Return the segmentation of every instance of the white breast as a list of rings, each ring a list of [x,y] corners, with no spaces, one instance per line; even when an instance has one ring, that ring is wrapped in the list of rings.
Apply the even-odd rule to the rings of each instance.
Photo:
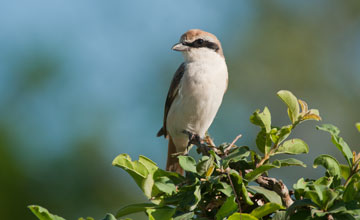
[[[179,93],[173,102],[169,111],[167,119],[167,129],[174,142],[178,152],[184,152],[188,143],[188,136],[183,134],[183,130],[186,130],[203,137],[213,121],[222,101],[223,96],[226,89],[228,76],[226,64],[224,58],[215,53],[211,53],[202,59],[186,63],[185,71],[180,83]]]

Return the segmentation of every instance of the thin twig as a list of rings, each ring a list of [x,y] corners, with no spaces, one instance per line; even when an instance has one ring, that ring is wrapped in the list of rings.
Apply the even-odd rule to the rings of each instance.
[[[256,168],[257,168],[264,164],[277,149],[278,149],[279,145],[276,143],[271,149],[269,153],[265,154],[263,158],[261,159],[259,163],[256,164]]]
[[[230,176],[228,171],[227,173],[226,171],[227,175],[227,176],[229,180],[231,186],[234,192],[235,197],[238,204],[239,212],[240,213],[242,213],[241,205],[240,203],[240,199],[239,199],[236,191]]]
[[[277,193],[281,198],[287,208],[291,206],[293,203],[293,201],[290,195],[289,191],[287,187],[281,180],[276,180],[278,179],[263,176],[259,176],[255,181],[261,186],[265,188],[273,191]]]
[[[242,137],[242,134],[239,134],[232,142],[224,151],[224,154],[227,155],[229,151],[230,151],[233,146],[237,141],[239,139]]]
[[[219,151],[211,137],[208,135],[207,135],[204,140],[207,145],[208,143],[209,151],[210,149],[213,150],[217,155],[221,154],[221,153],[220,149]]]
[[[214,142],[210,136],[209,135],[205,135],[207,136],[204,138],[204,141],[209,145],[211,146],[209,147],[216,147],[215,143]]]
[[[256,164],[256,168],[257,168],[263,165],[269,158],[270,157],[269,154],[265,154],[263,158],[259,161],[260,162]]]

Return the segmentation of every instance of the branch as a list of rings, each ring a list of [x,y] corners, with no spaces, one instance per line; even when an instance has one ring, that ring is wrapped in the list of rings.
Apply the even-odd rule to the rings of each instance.
[[[286,206],[287,208],[291,206],[293,202],[293,200],[291,199],[289,191],[285,184],[280,180],[273,178],[262,176],[260,176],[256,181],[259,185],[267,189],[274,191],[279,195]]]
[[[227,155],[233,146],[236,142],[236,141],[242,137],[242,134],[239,134],[232,142],[224,151],[224,154]]]
[[[275,192],[280,196],[286,207],[290,207],[294,200],[291,199],[289,191],[286,185],[282,181],[277,179],[264,176],[259,176],[255,181],[261,186],[267,189],[271,190]],[[188,131],[184,130],[183,133],[189,135],[189,142],[188,147],[192,144],[197,146],[197,151],[205,155],[209,155],[209,151],[212,149],[217,151],[214,152],[218,153],[218,149],[216,147],[209,144],[208,140],[204,142],[199,136]],[[229,152],[235,143],[243,135],[239,134],[233,141],[224,151],[225,156]],[[230,184],[232,187],[236,196],[236,199],[239,205],[239,210],[241,213],[240,201],[236,194],[236,192],[231,180],[230,176],[228,172],[226,172],[229,179]],[[261,166],[268,158],[266,154],[265,157],[257,165],[257,167]]]

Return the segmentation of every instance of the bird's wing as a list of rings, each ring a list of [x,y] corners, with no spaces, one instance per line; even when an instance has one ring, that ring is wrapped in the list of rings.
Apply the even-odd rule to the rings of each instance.
[[[185,68],[185,63],[182,63],[179,67],[175,73],[170,86],[167,96],[165,104],[165,109],[164,113],[163,126],[159,131],[157,134],[158,137],[163,135],[166,137],[167,135],[166,124],[168,113],[173,102],[176,96],[178,95],[179,87],[180,82],[184,74]]]

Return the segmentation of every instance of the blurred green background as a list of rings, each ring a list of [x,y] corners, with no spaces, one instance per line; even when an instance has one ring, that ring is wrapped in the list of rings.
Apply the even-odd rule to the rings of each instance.
[[[131,179],[124,171],[111,166],[112,159],[120,153],[129,153],[134,160],[141,154],[152,159],[161,167],[165,166],[167,152],[167,140],[154,137],[162,123],[164,101],[172,75],[182,61],[181,54],[169,50],[184,32],[192,28],[199,28],[214,33],[222,42],[229,70],[229,89],[210,131],[216,143],[229,142],[240,132],[244,137],[237,143],[255,148],[254,140],[258,129],[249,122],[249,117],[255,109],[269,106],[275,126],[287,123],[286,108],[276,96],[276,92],[281,89],[291,90],[297,97],[307,101],[310,107],[319,109],[324,123],[333,123],[343,130],[341,134],[353,149],[360,150],[360,135],[354,127],[355,122],[360,121],[360,0],[341,1],[331,0],[310,1],[208,1],[204,0],[192,1],[122,1],[118,0],[100,1],[88,0],[68,1],[7,1],[0,2],[0,207],[1,219],[35,219],[26,207],[32,203],[44,206],[54,213],[69,219],[90,215],[100,220],[107,212],[115,213],[118,208],[126,204],[146,201]],[[319,154],[328,153],[344,160],[331,143],[328,133],[315,130],[316,122],[310,122],[298,127],[292,136],[304,139],[310,145],[310,154],[297,157],[308,164],[308,168],[284,168],[270,172],[291,186],[301,176],[316,178],[325,171],[320,168],[312,169],[312,161]],[[137,215],[134,219],[143,219],[144,215]]]

